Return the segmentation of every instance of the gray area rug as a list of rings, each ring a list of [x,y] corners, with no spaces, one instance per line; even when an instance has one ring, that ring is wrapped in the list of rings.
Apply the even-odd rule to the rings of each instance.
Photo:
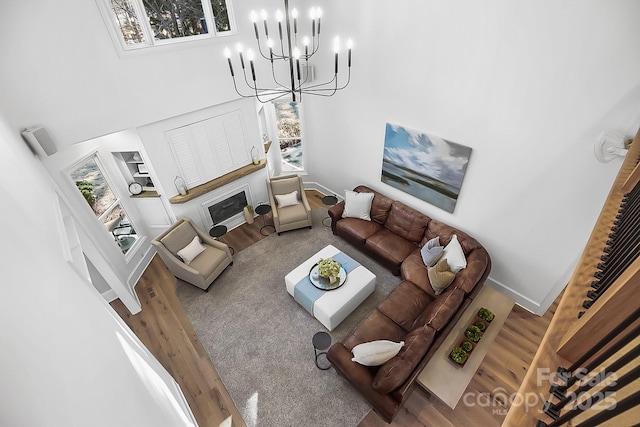
[[[321,219],[326,216],[326,209],[315,209],[313,213],[313,228],[286,232],[279,236],[275,233],[234,255],[234,264],[226,269],[210,288],[208,293],[179,280],[177,294],[193,324],[197,335],[208,352],[226,387],[248,426],[328,426],[356,426],[370,410],[368,403],[331,369],[323,371],[315,368],[312,338],[315,332],[327,330],[287,293],[284,280],[285,275],[322,248],[331,244],[349,255],[377,275],[376,291],[330,333],[333,342],[341,341],[370,311],[396,287],[400,279],[339,237],[333,236],[329,227],[322,226]]]

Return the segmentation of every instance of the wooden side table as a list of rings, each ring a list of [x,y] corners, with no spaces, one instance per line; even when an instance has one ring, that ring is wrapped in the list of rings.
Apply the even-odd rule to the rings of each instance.
[[[466,309],[455,326],[439,348],[432,357],[418,377],[417,382],[429,393],[435,396],[452,409],[456,406],[496,337],[514,305],[514,301],[510,298],[488,286],[484,286],[476,297]],[[480,307],[488,308],[494,313],[495,317],[470,355],[464,366],[460,367],[455,365],[453,361],[449,360],[449,354],[466,329],[471,323]]]

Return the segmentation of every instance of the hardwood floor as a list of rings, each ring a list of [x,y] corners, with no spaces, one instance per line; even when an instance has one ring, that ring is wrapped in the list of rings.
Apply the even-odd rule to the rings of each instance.
[[[200,426],[218,427],[223,420],[231,414],[234,426],[246,425],[233,403],[175,294],[176,281],[157,256],[147,269],[136,286],[136,291],[143,306],[142,312],[132,316],[119,300],[112,302],[113,307],[180,385]],[[437,427],[442,426],[501,426],[508,410],[509,400],[516,393],[557,306],[557,300],[543,317],[536,316],[517,306],[512,310],[494,344],[493,348],[481,364],[466,391],[468,406],[462,400],[453,411],[418,387],[392,425],[396,427],[423,426]],[[220,239],[233,247],[236,253],[265,237],[259,233],[264,220],[258,216],[252,225],[245,224],[227,233]],[[376,427],[389,426],[371,411],[360,423],[358,427]],[[315,191],[307,191],[307,197],[312,209],[325,207],[321,201],[323,195]]]

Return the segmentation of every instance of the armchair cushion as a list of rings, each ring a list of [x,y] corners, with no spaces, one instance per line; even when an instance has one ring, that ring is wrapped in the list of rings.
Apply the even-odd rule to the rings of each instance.
[[[161,238],[161,242],[174,256],[178,256],[178,252],[190,244],[197,235],[196,231],[191,226],[189,222],[185,221],[175,226],[175,228],[169,232],[163,237]]]
[[[285,194],[275,194],[274,196],[276,199],[277,207],[282,208],[299,204],[298,197],[298,191],[296,190],[292,192]]]
[[[181,258],[185,264],[189,265],[197,256],[205,250],[205,248],[202,244],[199,237],[197,235],[187,246],[177,252],[177,256]]]

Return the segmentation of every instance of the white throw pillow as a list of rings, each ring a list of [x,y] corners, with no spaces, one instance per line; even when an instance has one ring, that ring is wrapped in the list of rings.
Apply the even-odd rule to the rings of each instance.
[[[359,193],[347,190],[345,193],[345,205],[342,217],[344,218],[348,217],[357,218],[369,221],[371,221],[370,213],[372,201],[375,193],[362,192],[364,193]]]
[[[177,255],[182,259],[185,264],[189,264],[201,253],[205,250],[205,247],[202,245],[199,237],[195,236],[193,240],[184,248],[177,252]]]
[[[457,238],[457,235],[453,235],[451,240],[442,253],[441,258],[446,258],[451,271],[455,274],[467,266],[466,258],[462,248]]]
[[[277,206],[281,208],[283,207],[292,206],[298,204],[298,191],[296,190],[292,192],[287,194],[281,195],[275,195]]]
[[[440,246],[439,240],[439,236],[437,236],[430,240],[422,247],[421,251],[421,255],[425,266],[429,267],[433,267],[438,261],[441,257],[444,249],[444,247]]]
[[[352,361],[359,363],[366,366],[378,366],[383,364],[392,358],[396,356],[404,344],[404,340],[399,343],[387,340],[379,340],[360,344],[355,346],[352,350],[353,357]]]

